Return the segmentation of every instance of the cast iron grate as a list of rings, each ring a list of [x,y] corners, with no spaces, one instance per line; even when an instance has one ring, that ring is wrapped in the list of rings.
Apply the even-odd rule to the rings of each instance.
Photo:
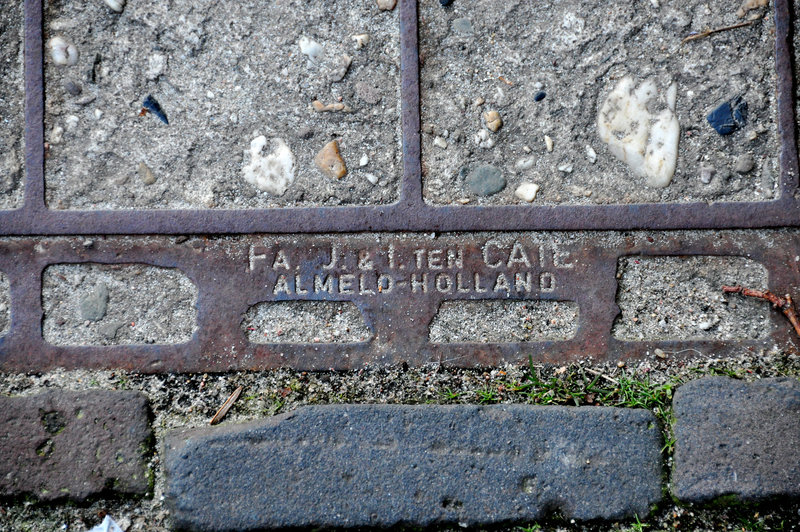
[[[798,162],[795,131],[790,8],[788,0],[774,1],[780,171],[778,199],[765,202],[567,206],[431,206],[423,201],[420,152],[420,113],[417,3],[400,0],[401,77],[403,174],[399,201],[391,205],[371,206],[229,210],[63,211],[49,209],[45,203],[44,106],[42,0],[25,0],[25,204],[19,209],[0,212],[0,236],[11,237],[0,242],[0,269],[11,280],[11,328],[0,340],[0,368],[9,371],[39,371],[54,367],[123,368],[147,371],[220,371],[288,366],[310,370],[358,368],[368,364],[439,363],[462,366],[489,365],[526,360],[529,355],[542,362],[565,362],[591,355],[599,361],[642,357],[656,347],[673,352],[697,351],[722,355],[745,349],[795,346],[787,327],[775,326],[765,340],[624,342],[611,337],[611,329],[618,314],[616,269],[620,257],[688,255],[745,256],[761,263],[768,270],[770,289],[780,292],[800,287],[796,257],[800,255],[800,239],[784,231],[707,233],[689,238],[682,233],[630,234],[616,243],[599,244],[595,233],[578,235],[567,247],[547,246],[547,234],[540,234],[535,260],[524,272],[519,264],[492,265],[483,252],[493,236],[478,231],[728,229],[798,226]],[[48,265],[65,263],[143,264],[180,269],[198,287],[198,331],[186,344],[91,347],[57,347],[42,340],[42,272]],[[573,301],[579,308],[578,332],[569,340],[491,344],[435,344],[428,341],[428,326],[442,301],[498,299]],[[241,328],[242,316],[255,303],[290,300],[355,302],[374,336],[368,341],[346,344],[251,344]],[[463,255],[453,270],[414,264],[414,252],[440,249],[439,237],[399,232],[453,232]],[[531,273],[530,289],[480,292],[475,274],[495,277],[502,272],[511,280],[518,274]],[[305,293],[297,289],[297,276],[335,275],[337,290]],[[252,257],[266,257],[282,249],[293,270],[284,272]],[[460,272],[472,281],[472,288],[459,292],[456,275]],[[167,235],[233,235],[228,238],[175,238]],[[281,274],[294,291],[275,291]],[[449,284],[436,285],[438,275],[449,275]],[[360,262],[362,252],[371,258],[370,269]],[[96,235],[90,247],[78,235]],[[390,261],[390,250],[403,260],[403,265]],[[156,235],[146,239],[111,235]],[[343,291],[342,276],[350,276]],[[429,275],[425,290],[420,283]]]

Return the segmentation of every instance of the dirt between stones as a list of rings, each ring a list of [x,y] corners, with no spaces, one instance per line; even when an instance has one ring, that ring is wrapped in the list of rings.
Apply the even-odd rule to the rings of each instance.
[[[24,154],[24,115],[23,96],[24,92],[23,71],[23,2],[4,2],[0,9],[0,85],[0,210],[21,207],[23,198]]]
[[[54,209],[138,208],[228,208],[389,203],[397,199],[401,162],[398,11],[380,11],[375,3],[352,0],[332,2],[225,2],[216,0],[164,2],[152,0],[128,2],[121,14],[111,11],[103,2],[92,0],[69,2],[55,0],[45,3],[45,40],[59,35],[75,45],[80,55],[75,66],[58,66],[46,54],[46,139],[50,145],[46,168],[47,203]],[[265,192],[244,180],[243,168],[251,163],[251,142],[262,135],[268,142],[258,155],[265,157],[277,150],[279,138],[292,154],[265,162],[266,172],[293,173],[293,182],[283,194]],[[338,141],[348,172],[341,180],[324,175],[313,161],[318,152],[333,139]],[[152,114],[138,116],[147,95],[153,95],[167,116],[168,126]],[[317,112],[311,105],[317,99],[323,105],[343,103],[347,110]]]
[[[778,175],[774,51],[774,23],[771,10],[754,10],[741,19],[736,12],[741,2],[664,0],[647,2],[626,0],[609,3],[496,1],[455,2],[444,11],[434,0],[421,2],[420,25],[424,190],[429,203],[520,204],[514,190],[526,181],[540,186],[534,204],[591,204],[595,203],[759,201],[775,198]],[[649,111],[656,114],[667,106],[665,93],[672,82],[677,83],[676,115],[680,126],[677,171],[667,188],[651,188],[624,163],[617,160],[598,136],[597,116],[604,100],[624,76],[633,76],[636,86],[649,79],[655,80],[658,94],[649,104]],[[720,104],[741,94],[749,107],[746,125],[729,136],[721,136],[706,122],[706,115]],[[473,192],[463,181],[470,171],[483,163],[499,168],[507,183],[503,190],[485,198]],[[748,16],[758,17],[750,25],[681,44],[688,34],[748,21]],[[497,110],[504,124],[496,133],[489,132],[483,113]],[[552,139],[552,152],[548,151],[544,136]]]

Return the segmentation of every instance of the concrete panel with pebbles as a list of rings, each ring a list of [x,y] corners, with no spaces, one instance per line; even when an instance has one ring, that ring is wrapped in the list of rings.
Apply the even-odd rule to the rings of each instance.
[[[145,456],[149,451],[151,433],[146,397],[134,392],[91,391],[73,392],[51,389],[37,395],[21,397],[0,397],[0,496],[30,495],[43,500],[69,499],[80,501],[100,493],[144,494],[150,486]]]
[[[575,303],[560,301],[444,301],[430,326],[429,340],[434,343],[456,343],[463,342],[478,343],[523,342],[546,340],[563,340],[571,338],[576,332],[578,324],[578,308]]]
[[[61,37],[78,51],[76,64],[57,65],[51,53],[46,59],[47,100],[45,136],[51,146],[46,172],[47,201],[55,209],[142,208],[229,208],[390,203],[396,199],[401,171],[399,83],[399,30],[397,10],[381,10],[374,2],[367,4],[353,0],[319,3],[296,0],[269,4],[212,0],[166,4],[155,0],[121,3],[121,12],[113,12],[104,2],[82,1],[48,4],[45,23],[49,35]],[[139,116],[146,98],[149,112]],[[327,171],[332,165],[341,170],[334,175]],[[327,145],[326,158],[316,159]],[[159,119],[159,109],[167,123]]]
[[[441,523],[477,525],[538,519],[557,509],[567,518],[585,519],[645,516],[661,497],[660,433],[652,413],[642,410],[516,406],[464,406],[340,405],[302,408],[294,412],[251,424],[213,429],[202,429],[168,435],[165,447],[167,490],[176,526],[196,530],[254,530],[263,528],[385,526],[398,525],[425,526]]]
[[[44,312],[43,333],[45,341],[57,345],[175,344],[189,341],[197,327],[197,287],[179,270],[154,267],[141,264],[111,265],[87,264],[61,264],[48,267],[44,272],[42,294]]]
[[[23,2],[4,2],[0,7],[0,209],[12,209],[22,206],[24,183],[24,114],[23,47],[22,43],[23,25]]]
[[[243,318],[242,326],[249,341],[256,344],[265,343],[348,343],[369,341],[373,335],[364,322],[363,316],[354,303],[348,302],[305,301],[286,301],[288,302],[260,303],[250,308]]]
[[[683,386],[676,392],[673,403],[676,420],[674,431],[676,440],[672,482],[674,495],[685,502],[704,502],[721,496],[732,495],[748,501],[765,499],[771,497],[800,497],[800,381],[794,378],[766,379],[762,381],[749,383],[721,377],[710,377],[691,382]]]
[[[765,338],[773,328],[768,303],[735,295],[722,294],[722,285],[741,285],[758,289],[767,289],[767,271],[761,264],[742,257],[631,257],[620,258],[617,275],[619,280],[617,300],[621,313],[614,325],[613,333],[616,338],[627,340],[707,339],[728,340]]]
[[[774,33],[773,15],[767,7],[737,11],[740,2],[686,0],[540,3],[536,2],[480,0],[454,3],[444,10],[437,2],[420,2],[420,29],[424,188],[428,203],[514,204],[529,201],[546,205],[710,201],[757,201],[775,198],[777,169]],[[747,105],[746,117],[731,134],[719,135],[705,117],[716,108],[740,95]],[[738,24],[743,26],[684,42],[693,32]],[[539,185],[535,200],[518,188],[525,183]],[[475,182],[492,182],[492,187],[475,187]],[[477,172],[488,165],[498,172]]]

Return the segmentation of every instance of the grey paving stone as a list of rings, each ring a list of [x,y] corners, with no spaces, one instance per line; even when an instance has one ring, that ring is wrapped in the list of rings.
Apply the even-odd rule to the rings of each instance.
[[[653,415],[649,411],[600,408],[535,407],[522,405],[474,406],[337,405],[305,407],[294,412],[250,424],[171,433],[164,443],[168,498],[177,527],[194,530],[252,530],[264,528],[321,526],[325,527],[388,526],[401,523],[419,526],[445,522],[474,525],[539,519],[554,510],[574,519],[615,519],[636,514],[644,517],[661,497],[660,433]]]
[[[145,456],[151,435],[147,399],[136,392],[118,392],[101,390],[80,392],[49,390],[34,396],[24,397],[0,397],[0,496],[31,495],[43,500],[67,498],[80,501],[108,490],[122,494],[144,494],[149,486]]]
[[[675,431],[676,442],[672,482],[675,496],[686,502],[702,502],[726,495],[734,495],[744,500],[757,500],[778,496],[800,496],[800,382],[792,378],[769,379],[748,383],[722,377],[710,377],[691,382],[683,386],[676,392],[673,403],[676,418]]]

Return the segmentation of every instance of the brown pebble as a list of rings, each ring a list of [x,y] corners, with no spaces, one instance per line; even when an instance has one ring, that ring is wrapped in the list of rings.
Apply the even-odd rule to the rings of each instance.
[[[377,4],[380,10],[389,11],[393,10],[395,8],[397,0],[377,0]]]
[[[488,129],[493,132],[497,132],[502,126],[503,122],[498,112],[493,110],[492,111],[488,111],[483,114],[484,120]]]
[[[340,179],[347,174],[347,169],[345,163],[340,154],[338,142],[334,140],[325,145],[315,158],[315,162],[323,174],[333,179]]]
[[[142,181],[146,185],[151,185],[155,183],[156,179],[150,168],[143,162],[140,162],[138,169],[139,175]]]

